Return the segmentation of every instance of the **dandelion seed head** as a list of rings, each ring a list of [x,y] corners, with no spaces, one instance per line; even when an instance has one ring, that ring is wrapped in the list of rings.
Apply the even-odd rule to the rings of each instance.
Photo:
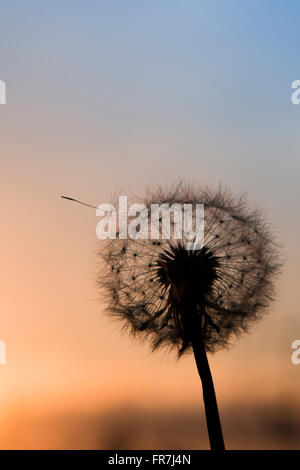
[[[235,199],[229,190],[221,188],[213,190],[181,184],[174,188],[160,188],[154,192],[148,191],[141,201],[147,208],[143,216],[150,220],[151,204],[178,204],[183,208],[185,204],[204,204],[204,243],[200,249],[187,250],[182,240],[173,236],[169,239],[160,238],[155,240],[151,239],[115,239],[102,242],[100,255],[101,259],[101,271],[98,281],[106,296],[108,314],[120,320],[130,333],[148,336],[154,349],[165,347],[175,348],[179,355],[191,351],[191,341],[186,324],[187,315],[197,314],[202,318],[198,333],[208,352],[214,352],[229,345],[240,334],[248,330],[252,323],[260,319],[274,298],[274,283],[281,266],[279,246],[274,242],[261,210],[252,208],[245,196]],[[160,227],[164,221],[159,217]]]

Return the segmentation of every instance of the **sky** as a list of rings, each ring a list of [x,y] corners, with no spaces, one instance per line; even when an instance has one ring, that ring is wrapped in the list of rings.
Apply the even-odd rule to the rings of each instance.
[[[277,238],[283,244],[284,270],[277,287],[278,297],[267,317],[227,351],[222,351],[210,357],[220,408],[292,402],[297,407],[297,391],[300,385],[300,367],[291,363],[291,343],[300,337],[300,321],[298,299],[300,222],[298,217],[299,185],[300,106],[291,103],[292,81],[300,79],[299,58],[299,2],[278,0],[174,1],[142,0],[22,2],[1,0],[0,31],[0,79],[6,82],[7,103],[0,106],[1,186],[1,258],[0,339],[6,343],[7,365],[0,365],[0,415],[9,429],[13,422],[20,430],[27,420],[46,420],[65,413],[93,415],[123,406],[136,406],[147,409],[176,410],[187,407],[202,408],[201,388],[192,357],[180,360],[166,352],[152,354],[147,344],[134,342],[103,314],[105,304],[96,286],[98,241],[95,232],[97,220],[94,210],[62,200],[59,195],[66,194],[96,205],[108,201],[115,192],[141,194],[147,186],[168,185],[182,179],[201,185],[228,184],[234,193],[246,192],[251,200],[264,207]],[[18,438],[4,429],[0,446],[25,446],[24,435]],[[52,445],[36,433],[30,437],[26,445],[38,448]],[[65,446],[63,433],[59,446]]]

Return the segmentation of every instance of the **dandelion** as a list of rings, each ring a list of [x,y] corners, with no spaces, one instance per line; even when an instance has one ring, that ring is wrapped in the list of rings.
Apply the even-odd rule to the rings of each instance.
[[[274,280],[280,269],[279,251],[267,227],[261,210],[251,208],[245,196],[235,199],[227,189],[211,190],[181,184],[172,189],[149,191],[141,201],[148,210],[144,213],[149,217],[152,204],[176,204],[182,207],[186,204],[204,204],[204,243],[200,249],[187,250],[182,240],[175,236],[175,220],[170,221],[174,228],[169,239],[132,238],[108,240],[100,253],[102,264],[99,286],[105,290],[108,314],[123,322],[123,327],[133,334],[150,339],[153,350],[160,348],[175,348],[179,357],[193,352],[202,385],[209,439],[212,451],[225,449],[215,391],[207,355],[230,345],[234,339],[244,332],[263,315],[274,296]]]

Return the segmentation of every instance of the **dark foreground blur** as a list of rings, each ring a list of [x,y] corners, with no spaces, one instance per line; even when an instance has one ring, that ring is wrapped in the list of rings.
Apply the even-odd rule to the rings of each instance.
[[[117,449],[209,449],[204,415],[201,409],[184,410],[176,409],[171,411],[155,410],[143,410],[133,407],[123,407],[105,412],[91,415],[63,415],[47,417],[40,417],[35,419],[18,416],[2,429],[0,447],[4,449]],[[222,422],[227,449],[300,449],[300,409],[296,404],[288,401],[270,406],[239,406],[222,411]]]

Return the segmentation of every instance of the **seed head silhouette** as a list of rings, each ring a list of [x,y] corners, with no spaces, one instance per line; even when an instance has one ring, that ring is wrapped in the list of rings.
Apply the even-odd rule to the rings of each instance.
[[[193,351],[202,381],[209,436],[212,449],[224,449],[224,444],[214,389],[206,353],[213,352],[227,346],[240,334],[248,330],[251,324],[261,318],[274,297],[274,281],[280,269],[279,250],[268,229],[261,210],[251,208],[245,195],[235,199],[229,190],[221,188],[213,190],[181,184],[174,188],[149,191],[141,201],[148,208],[143,214],[150,219],[151,204],[179,204],[182,208],[186,204],[204,204],[204,242],[202,248],[188,251],[181,239],[174,238],[168,239],[119,239],[109,240],[101,251],[103,270],[98,283],[106,291],[107,313],[122,321],[124,326],[130,333],[149,337],[153,349],[167,347],[176,348],[179,356]],[[163,221],[159,218],[161,233]]]
[[[172,188],[159,188],[153,191],[148,190],[141,200],[146,209],[141,214],[141,224],[146,219],[151,223],[151,204],[165,204],[182,208],[187,204],[204,204],[204,239],[201,248],[187,250],[183,238],[176,237],[176,216],[171,221],[172,229],[170,238],[132,238],[107,240],[100,250],[101,270],[98,281],[106,296],[108,314],[122,322],[124,328],[132,334],[150,339],[153,350],[160,348],[175,348],[179,357],[193,352],[202,384],[208,432],[212,450],[225,450],[224,442],[214,387],[206,352],[211,353],[228,346],[241,334],[264,315],[274,297],[274,283],[281,266],[279,246],[275,242],[265,220],[263,211],[250,205],[245,195],[235,199],[229,189],[220,188],[213,190],[186,184],[180,184]],[[159,218],[160,234],[164,232],[164,219]],[[195,232],[196,221],[194,216],[192,224]]]

